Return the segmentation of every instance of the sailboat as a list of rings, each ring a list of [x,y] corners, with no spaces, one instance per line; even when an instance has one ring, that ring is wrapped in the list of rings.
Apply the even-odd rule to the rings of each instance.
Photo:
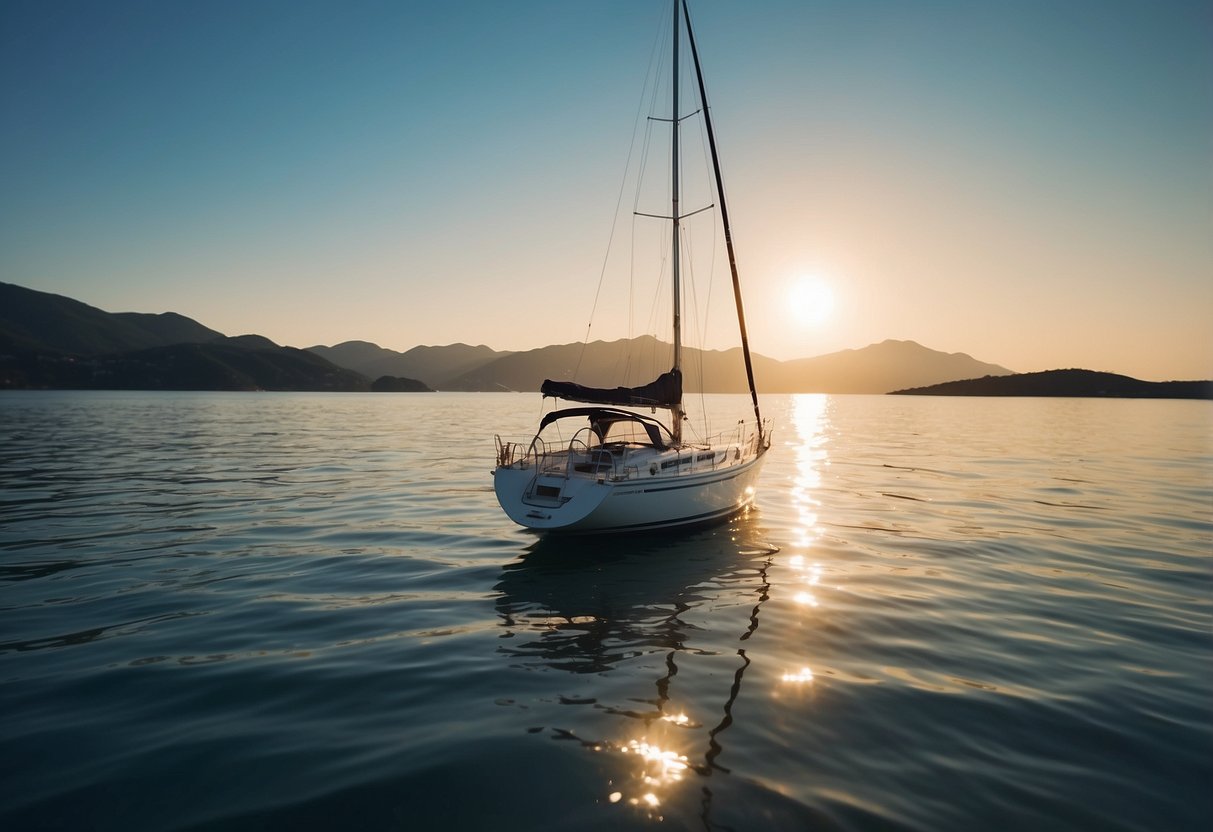
[[[567,381],[544,380],[541,395],[582,404],[544,414],[531,442],[511,442],[496,436],[495,494],[502,508],[515,523],[540,532],[591,533],[640,532],[721,521],[750,506],[765,455],[770,447],[770,428],[761,416],[746,328],[738,271],[702,70],[685,0],[673,0],[670,214],[661,218],[672,224],[670,264],[673,296],[673,366],[652,382],[638,387],[594,388]],[[683,23],[690,51],[711,164],[719,217],[723,227],[754,421],[739,422],[735,430],[697,442],[684,439],[681,241],[681,220],[704,209],[680,212],[680,124],[684,119],[679,98],[679,50]],[[669,411],[668,423],[636,409]],[[573,430],[567,442],[552,435],[564,436],[568,427]]]

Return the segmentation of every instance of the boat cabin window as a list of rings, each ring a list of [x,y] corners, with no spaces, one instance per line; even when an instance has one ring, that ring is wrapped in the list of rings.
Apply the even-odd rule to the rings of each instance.
[[[647,446],[664,447],[667,439],[661,435],[657,426],[626,419],[616,420],[612,419],[593,422],[595,431],[602,436],[603,444],[634,444]]]
[[[568,428],[578,423],[582,426],[575,431],[575,438],[592,448],[607,445],[638,445],[663,449],[670,446],[672,439],[667,429],[655,420],[634,418],[623,412],[597,408],[578,408],[550,413],[541,420],[540,433],[549,425],[561,420]],[[589,416],[589,423],[576,419]]]

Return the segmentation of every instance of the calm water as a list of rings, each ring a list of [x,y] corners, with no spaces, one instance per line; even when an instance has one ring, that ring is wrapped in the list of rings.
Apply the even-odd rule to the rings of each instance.
[[[1207,402],[784,396],[767,402],[778,428],[755,510],[730,524],[678,537],[545,541],[511,525],[496,506],[490,483],[494,433],[525,434],[541,413],[536,394],[378,395],[0,393],[0,828],[97,830],[524,829],[1025,829],[1202,830],[1213,816],[1213,409]],[[720,423],[746,408],[744,397],[707,398]]]

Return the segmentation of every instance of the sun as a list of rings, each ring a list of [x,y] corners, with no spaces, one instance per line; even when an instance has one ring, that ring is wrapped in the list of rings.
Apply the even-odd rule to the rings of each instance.
[[[834,294],[828,282],[819,276],[805,275],[796,279],[788,290],[788,313],[798,325],[805,326],[821,326],[829,320],[834,310]]]

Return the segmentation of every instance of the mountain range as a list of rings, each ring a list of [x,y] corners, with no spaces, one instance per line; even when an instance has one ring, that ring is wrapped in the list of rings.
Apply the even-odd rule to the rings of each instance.
[[[671,366],[672,346],[649,336],[630,339],[554,345],[521,352],[496,352],[484,346],[417,347],[401,354],[360,340],[331,346],[312,346],[309,351],[365,375],[388,374],[416,377],[435,389],[461,391],[537,391],[545,378],[574,380],[590,386],[633,386],[649,382]],[[759,388],[763,393],[815,392],[848,393],[883,393],[898,387],[917,386],[987,374],[1006,375],[1013,371],[997,365],[978,361],[962,353],[942,353],[909,341],[887,341],[860,349],[783,362],[759,354],[752,357]],[[747,387],[740,348],[725,351],[684,349],[684,386],[687,392],[746,392]]]
[[[537,391],[545,378],[572,379],[589,386],[632,386],[648,382],[670,367],[672,347],[651,337],[557,345],[519,352],[497,351],[482,345],[419,346],[401,353],[362,340],[302,349],[281,346],[259,335],[227,336],[179,313],[110,313],[65,297],[0,282],[0,388],[382,391]],[[820,392],[835,393],[942,392],[961,389],[918,390],[965,379],[989,388],[987,377],[1021,378],[1005,367],[977,360],[966,354],[940,352],[911,341],[889,340],[865,347],[785,362],[754,354],[752,365],[762,393]],[[685,350],[683,383],[687,392],[744,392],[746,386],[740,350]],[[1003,389],[1037,389],[1007,380]],[[1105,385],[1101,390],[1128,391],[1130,387]],[[1026,392],[1017,395],[1057,395]]]
[[[0,282],[0,389],[8,388],[351,391],[370,390],[372,382],[358,372],[336,366],[305,350],[282,347],[257,334],[229,337],[180,314],[110,313],[64,297]]]

